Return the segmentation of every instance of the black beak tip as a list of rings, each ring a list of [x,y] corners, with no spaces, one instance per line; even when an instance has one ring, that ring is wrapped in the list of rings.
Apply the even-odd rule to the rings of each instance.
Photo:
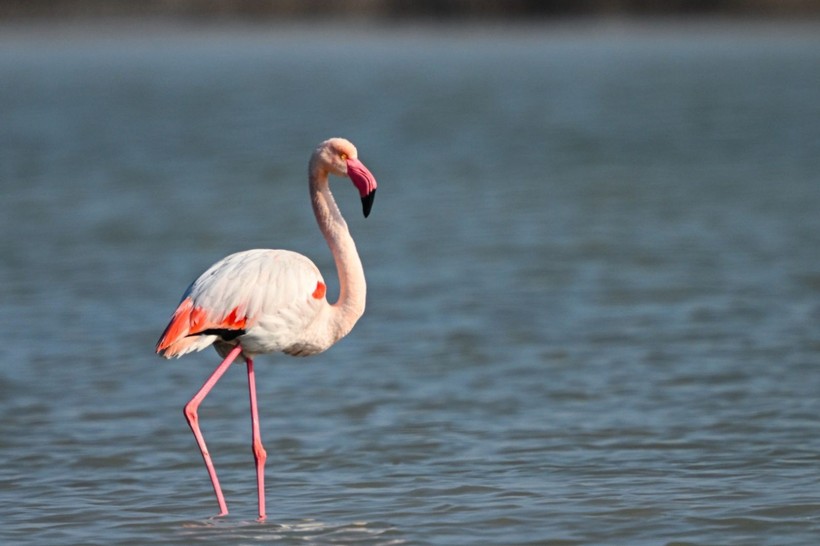
[[[375,195],[375,189],[365,196],[364,195],[361,199],[363,207],[363,213],[365,218],[369,216],[371,210]]]

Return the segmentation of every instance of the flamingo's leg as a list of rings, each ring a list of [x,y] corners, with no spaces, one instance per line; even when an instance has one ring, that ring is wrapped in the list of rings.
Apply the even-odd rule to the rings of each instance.
[[[220,510],[220,517],[228,514],[227,506],[217,477],[215,469],[199,426],[197,410],[200,404],[229,367],[242,350],[241,346],[237,345],[218,366],[202,387],[185,406],[184,413],[190,427],[195,437],[205,463],[216,495]]]
[[[256,464],[258,496],[259,521],[266,519],[265,506],[264,469],[267,456],[261,440],[258,412],[257,403],[255,377],[253,366],[253,362],[251,358],[246,358],[248,378],[249,394],[251,410],[252,430],[252,448]]]

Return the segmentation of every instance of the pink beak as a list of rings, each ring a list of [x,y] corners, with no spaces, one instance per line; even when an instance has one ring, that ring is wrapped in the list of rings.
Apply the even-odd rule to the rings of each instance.
[[[348,176],[359,191],[363,206],[363,211],[365,218],[369,215],[372,205],[377,187],[377,182],[372,174],[362,162],[357,159],[347,159]]]

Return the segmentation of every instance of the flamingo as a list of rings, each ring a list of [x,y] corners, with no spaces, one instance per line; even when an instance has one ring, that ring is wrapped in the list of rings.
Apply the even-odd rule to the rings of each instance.
[[[359,159],[356,147],[346,139],[332,138],[321,143],[314,151],[309,162],[309,192],[316,220],[334,258],[340,285],[339,300],[330,305],[326,298],[326,285],[317,266],[305,256],[288,250],[256,249],[232,254],[215,263],[189,286],[156,345],[156,352],[164,358],[175,358],[213,345],[223,360],[184,408],[184,414],[194,435],[207,469],[220,509],[219,516],[228,515],[228,510],[215,469],[199,426],[197,408],[239,355],[246,362],[252,426],[252,449],[256,465],[259,521],[265,520],[264,467],[267,455],[261,442],[253,361],[255,355],[278,352],[294,356],[307,356],[323,352],[351,331],[365,309],[366,283],[362,264],[347,226],[329,188],[329,174],[349,177],[360,193],[365,218],[369,215],[377,186],[375,178]]]

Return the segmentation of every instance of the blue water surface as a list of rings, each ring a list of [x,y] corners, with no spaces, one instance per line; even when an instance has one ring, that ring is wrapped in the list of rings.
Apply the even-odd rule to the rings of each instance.
[[[0,366],[0,542],[19,545],[326,544],[542,545],[601,544],[813,544],[820,535],[820,123],[820,33],[814,24],[644,23],[504,27],[214,27],[118,24],[111,26],[5,26],[0,32],[0,323],[6,340]],[[350,138],[380,183],[372,215],[361,219],[358,195],[344,179],[332,185],[361,253],[368,280],[368,311],[351,334],[328,352],[307,360],[274,355],[257,359],[262,434],[267,450],[268,521],[258,524],[245,373],[232,368],[201,407],[200,418],[231,512],[222,519],[181,409],[219,361],[212,350],[169,362],[155,357],[152,347],[188,283],[219,257],[254,247],[290,248],[312,257],[330,282],[330,299],[338,292],[332,260],[312,217],[306,189],[306,161],[317,142],[336,135]]]

